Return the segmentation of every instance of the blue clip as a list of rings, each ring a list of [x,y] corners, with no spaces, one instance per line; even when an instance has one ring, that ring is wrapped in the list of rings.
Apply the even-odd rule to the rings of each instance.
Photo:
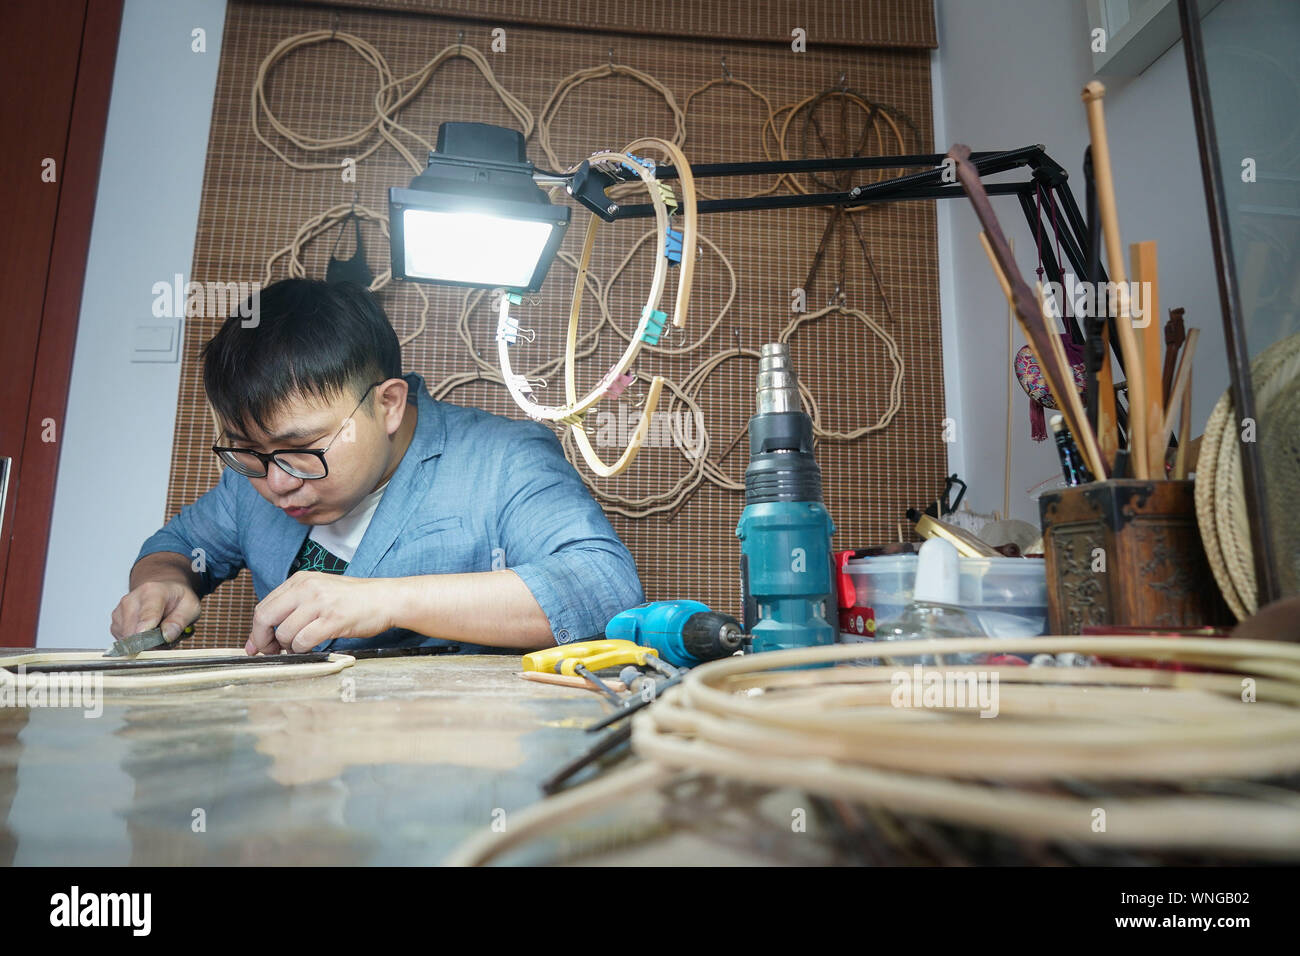
[[[665,255],[671,264],[680,264],[682,256],[682,234],[670,227],[666,228],[665,249]]]
[[[513,293],[507,293],[506,296],[509,302],[512,304],[518,305],[522,303],[522,299],[521,294]]]
[[[650,159],[644,159],[633,154],[628,154],[634,161],[653,173],[656,167],[654,161]],[[633,173],[636,173],[635,168],[627,163],[620,161],[619,165]]]
[[[650,317],[642,334],[642,340],[651,345],[657,345],[667,319],[666,315],[663,311],[654,310],[649,313]]]

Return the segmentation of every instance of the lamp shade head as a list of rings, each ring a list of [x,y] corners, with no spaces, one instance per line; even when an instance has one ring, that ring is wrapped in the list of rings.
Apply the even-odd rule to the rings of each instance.
[[[444,123],[440,127],[436,151],[430,153],[428,167],[405,188],[392,187],[389,192],[391,262],[394,279],[531,292],[539,290],[568,227],[570,209],[553,205],[533,180],[533,164],[526,159],[523,136],[516,131],[478,123]]]

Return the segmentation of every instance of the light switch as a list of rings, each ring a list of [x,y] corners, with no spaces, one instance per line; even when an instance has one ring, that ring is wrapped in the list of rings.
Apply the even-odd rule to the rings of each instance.
[[[179,356],[180,328],[178,319],[156,319],[137,323],[133,328],[131,362],[176,362]]]

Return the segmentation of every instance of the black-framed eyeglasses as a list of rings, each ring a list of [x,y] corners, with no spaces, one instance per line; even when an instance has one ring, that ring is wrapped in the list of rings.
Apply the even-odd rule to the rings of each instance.
[[[373,388],[383,382],[375,382],[368,386],[360,401],[325,447],[314,449],[278,449],[266,454],[251,449],[217,445],[212,446],[212,451],[239,474],[252,478],[266,477],[272,461],[285,472],[300,479],[312,480],[327,477],[328,469],[325,454],[343,431]]]

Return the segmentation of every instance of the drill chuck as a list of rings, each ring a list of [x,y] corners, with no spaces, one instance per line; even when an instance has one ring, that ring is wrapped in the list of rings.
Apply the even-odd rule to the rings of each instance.
[[[734,654],[741,646],[743,634],[739,623],[729,616],[718,612],[709,611],[695,613],[685,623],[682,634],[682,642],[687,653],[702,661],[714,660]]]

